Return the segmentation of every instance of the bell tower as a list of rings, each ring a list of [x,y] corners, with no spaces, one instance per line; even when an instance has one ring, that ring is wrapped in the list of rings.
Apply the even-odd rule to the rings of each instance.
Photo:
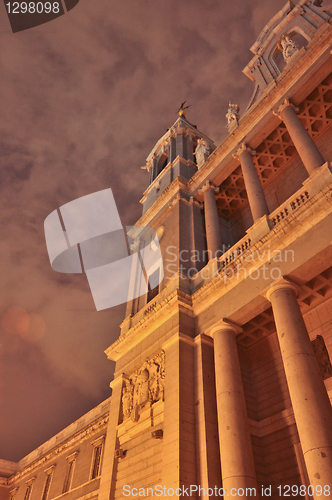
[[[126,316],[121,326],[121,336],[106,351],[107,356],[116,362],[111,405],[100,488],[99,499],[123,498],[124,487],[132,488],[166,486],[171,490],[161,495],[164,499],[179,488],[197,484],[221,485],[216,406],[214,395],[214,381],[212,339],[207,339],[205,344],[195,342],[195,323],[191,300],[190,276],[206,264],[200,258],[206,247],[203,207],[191,194],[191,183],[215,148],[214,143],[187,120],[184,109],[180,108],[177,120],[158,141],[148,156],[145,168],[149,174],[149,185],[142,198],[143,214],[132,229],[131,236],[138,246],[145,228],[152,228],[158,237],[163,263],[163,278],[153,266],[145,269],[149,286],[148,292],[128,302]],[[209,422],[203,419],[203,405],[199,410],[204,423],[201,429],[201,445],[196,440],[195,421],[196,402],[200,398],[211,398]],[[205,446],[205,438],[212,442],[209,449],[202,452],[207,462],[202,465],[207,475],[197,483],[196,458],[197,446]],[[208,366],[201,381],[199,398],[195,386],[195,380],[203,362]]]
[[[195,175],[202,167],[207,159],[215,149],[214,142],[187,120],[184,108],[180,107],[179,116],[175,122],[158,141],[148,156],[144,168],[149,174],[149,185],[141,200],[143,207],[143,215],[134,227],[130,235],[138,244],[143,239],[144,228],[152,228],[157,234],[163,260],[163,274],[152,267],[146,270],[149,289],[147,293],[127,302],[126,320],[123,325],[125,331],[128,327],[133,316],[165,288],[166,284],[176,276],[186,276],[186,280],[206,264],[206,242],[204,216],[202,210],[203,206],[191,196],[189,184]]]
[[[185,108],[180,107],[179,112],[179,117],[175,122],[159,140],[147,157],[146,164],[142,169],[146,169],[149,174],[149,187],[145,192],[141,202],[143,205],[143,214],[147,211],[156,200],[174,180],[178,177],[188,181],[203,164],[207,158],[215,149],[214,142],[201,132],[187,120],[186,115]]]

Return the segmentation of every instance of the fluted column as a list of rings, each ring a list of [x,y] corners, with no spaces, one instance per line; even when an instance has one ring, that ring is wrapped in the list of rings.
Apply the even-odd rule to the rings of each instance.
[[[204,207],[205,221],[207,242],[207,246],[209,254],[209,259],[216,257],[221,250],[222,246],[222,242],[220,228],[218,211],[217,210],[217,206],[215,198],[215,194],[219,189],[217,188],[211,183],[208,180],[203,187],[199,192],[204,194]]]
[[[300,110],[290,103],[286,98],[282,105],[273,113],[276,115],[284,122],[296,149],[306,169],[310,175],[314,169],[323,165],[325,161],[319,151],[311,137],[298,117],[296,113]]]
[[[225,320],[211,331],[211,335],[214,339],[214,348],[216,383],[217,408],[223,484],[225,490],[225,496],[230,496],[234,499],[240,499],[242,495],[232,494],[242,488],[246,491],[246,488],[257,488],[255,470],[250,436],[248,424],[246,406],[235,335],[242,329]],[[253,494],[250,498],[259,498]]]
[[[258,219],[265,215],[268,215],[269,213],[262,187],[253,161],[251,156],[257,153],[251,149],[244,143],[243,143],[236,153],[232,155],[240,161],[249,203],[254,222]]]
[[[332,488],[332,411],[329,399],[311,344],[301,312],[296,297],[297,287],[283,278],[279,283],[272,285],[267,295],[272,305],[281,352],[295,418],[310,482],[314,487],[328,485]],[[315,499],[321,497],[313,495]]]

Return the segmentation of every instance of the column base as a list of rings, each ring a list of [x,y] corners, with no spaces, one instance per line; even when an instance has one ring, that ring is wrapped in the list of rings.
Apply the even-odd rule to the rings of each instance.
[[[250,238],[251,240],[251,247],[269,233],[273,226],[272,222],[269,219],[267,215],[264,215],[264,216],[258,219],[246,232]]]
[[[310,196],[311,197],[318,193],[320,191],[327,185],[332,182],[332,171],[331,173],[329,162],[325,162],[322,166],[315,169],[307,179],[303,182],[303,186],[307,188]]]

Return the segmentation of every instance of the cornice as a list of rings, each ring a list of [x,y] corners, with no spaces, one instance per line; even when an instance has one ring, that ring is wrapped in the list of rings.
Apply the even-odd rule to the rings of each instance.
[[[96,433],[107,424],[109,418],[108,413],[100,417],[94,422],[84,429],[83,429],[72,436],[62,443],[61,443],[43,456],[39,458],[10,477],[7,484],[10,485],[30,474],[40,467],[47,465],[50,461],[54,460],[64,453],[70,448],[78,445]]]
[[[159,302],[153,302],[138,312],[131,320],[132,322],[136,322],[129,330],[122,334],[120,336],[105,352],[108,358],[117,361],[127,350],[131,349],[137,344],[141,342],[143,338],[147,337],[155,328],[156,324],[160,324],[160,318],[164,317],[168,318],[172,316],[171,310],[175,312],[180,309],[184,309],[192,316],[191,296],[180,290],[176,289]],[[144,331],[144,336],[137,335],[138,333]],[[168,310],[168,314],[164,313]],[[166,288],[161,293],[165,292]]]

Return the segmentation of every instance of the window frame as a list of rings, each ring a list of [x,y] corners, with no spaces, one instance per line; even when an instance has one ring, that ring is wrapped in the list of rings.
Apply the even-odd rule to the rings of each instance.
[[[67,462],[67,466],[65,478],[62,491],[62,495],[70,491],[71,489],[74,474],[74,470],[77,456],[78,454],[78,450],[67,457],[66,458]]]
[[[36,476],[34,477],[33,477],[26,482],[26,488],[24,496],[24,500],[30,500],[31,498],[32,491],[34,482],[36,480]]]
[[[55,465],[53,465],[44,471],[46,475],[41,500],[47,500],[49,494],[51,483],[53,476]]]
[[[101,471],[104,450],[105,434],[92,442],[91,444],[93,447],[92,458],[90,470],[89,479],[91,481],[101,476]],[[97,459],[97,449],[101,449],[99,457],[99,462],[97,468],[97,473],[98,474],[94,475],[96,461]]]

